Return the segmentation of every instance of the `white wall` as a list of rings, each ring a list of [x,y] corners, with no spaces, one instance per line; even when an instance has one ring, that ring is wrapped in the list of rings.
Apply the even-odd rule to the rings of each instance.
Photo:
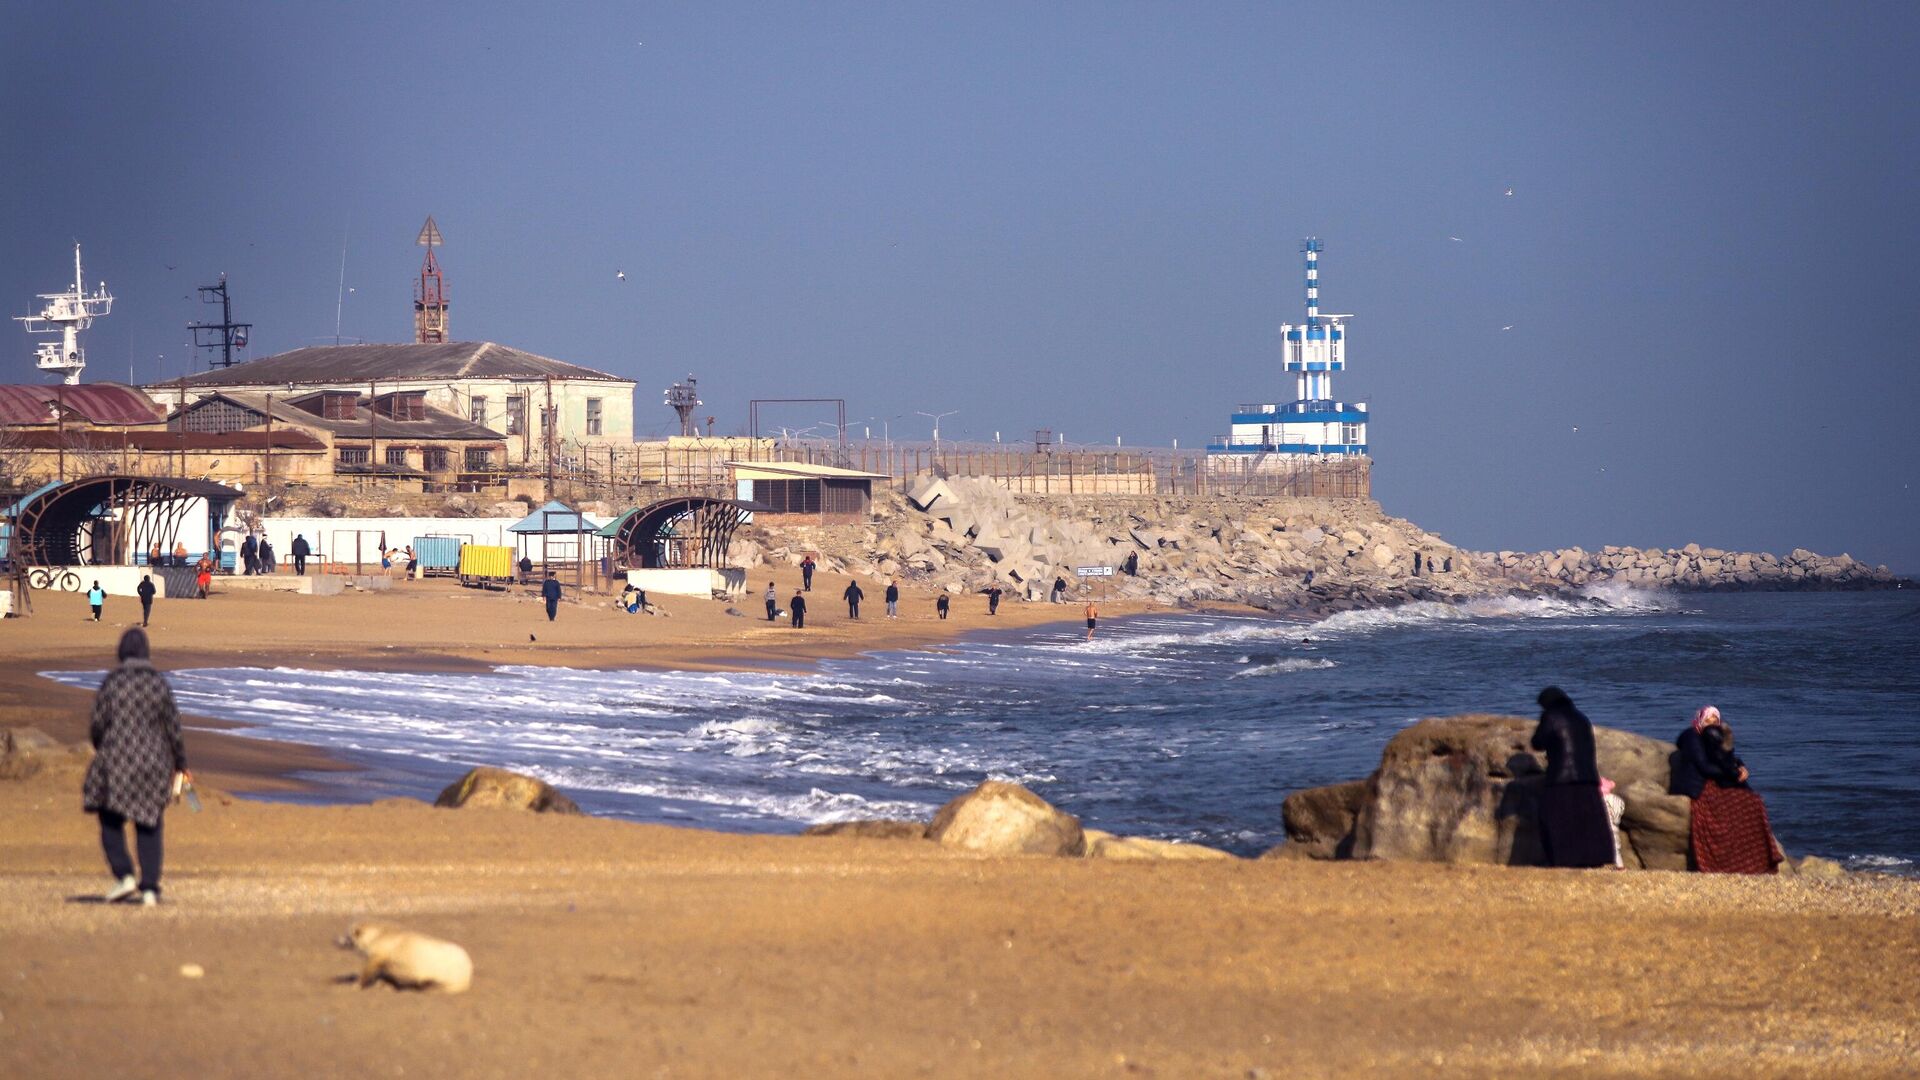
[[[515,538],[507,530],[519,517],[434,518],[422,517],[338,518],[316,517],[273,517],[262,520],[262,530],[273,545],[277,562],[283,567],[292,567],[291,547],[295,534],[304,534],[316,559],[326,557],[351,563],[355,557],[355,533],[359,535],[363,560],[377,567],[379,559],[378,546],[383,530],[388,548],[406,548],[416,536],[451,535],[479,545],[513,546]]]

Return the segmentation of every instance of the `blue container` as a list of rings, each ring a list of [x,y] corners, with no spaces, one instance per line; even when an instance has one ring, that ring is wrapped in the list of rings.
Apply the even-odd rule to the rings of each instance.
[[[459,567],[460,551],[463,541],[459,537],[437,536],[414,537],[411,544],[418,565],[423,573],[455,573]]]

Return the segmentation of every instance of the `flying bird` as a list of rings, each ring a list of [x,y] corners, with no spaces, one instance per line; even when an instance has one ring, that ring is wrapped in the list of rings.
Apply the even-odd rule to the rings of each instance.
[[[623,271],[617,271],[616,276],[617,280],[624,282],[627,276]]]
[[[1502,327],[1502,331],[1509,331],[1515,328],[1513,324],[1509,324]]]
[[[1462,238],[1455,236],[1449,236],[1448,239],[1454,242],[1463,242]]]
[[[1505,190],[1505,194],[1508,198],[1514,196],[1515,192],[1516,191],[1512,188],[1508,188]]]

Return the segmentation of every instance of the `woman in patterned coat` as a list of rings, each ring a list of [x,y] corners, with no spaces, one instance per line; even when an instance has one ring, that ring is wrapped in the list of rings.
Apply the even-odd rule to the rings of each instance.
[[[168,682],[150,665],[148,637],[137,627],[125,631],[118,646],[119,666],[105,677],[95,699],[89,736],[96,751],[83,785],[84,810],[99,815],[103,852],[118,883],[105,897],[108,902],[128,900],[137,892],[143,905],[157,904],[162,861],[162,820],[176,773],[188,775],[179,716]],[[135,824],[140,876],[136,881],[123,830],[129,819]]]

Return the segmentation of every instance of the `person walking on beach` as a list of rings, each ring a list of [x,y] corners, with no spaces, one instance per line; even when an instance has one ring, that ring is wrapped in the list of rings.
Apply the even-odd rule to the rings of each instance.
[[[1560,688],[1549,686],[1537,698],[1543,713],[1530,741],[1531,748],[1545,752],[1547,760],[1544,782],[1537,797],[1537,823],[1548,866],[1568,868],[1595,868],[1613,865],[1614,839],[1602,793],[1592,724]]]
[[[950,605],[950,600],[949,595],[943,592],[936,598],[936,607],[938,618],[943,621],[948,618]]]
[[[306,561],[311,554],[311,548],[303,534],[297,534],[290,547],[290,553],[293,559],[295,574],[304,576],[306,568]]]
[[[1089,601],[1086,607],[1086,641],[1093,640],[1097,624],[1098,614],[1097,602]]]
[[[816,566],[816,562],[812,553],[807,553],[800,564],[803,579],[802,586],[804,591],[811,591],[812,580]]]
[[[890,580],[886,588],[884,595],[888,619],[898,619],[899,588],[896,581]]]
[[[843,595],[848,605],[850,619],[859,620],[859,605],[864,596],[864,592],[860,588],[857,582],[850,582]]]
[[[776,621],[778,610],[778,601],[776,588],[774,583],[770,581],[764,594],[764,598],[767,621],[771,622]]]
[[[250,531],[245,537],[241,545],[240,552],[243,576],[253,576],[258,568],[258,541]]]
[[[989,608],[988,612],[989,616],[996,615],[1003,590],[996,584],[989,587],[986,591]]]
[[[150,575],[144,575],[136,591],[141,605],[142,613],[141,627],[146,627],[149,623],[152,604],[157,591]]]
[[[123,633],[117,650],[118,667],[106,675],[96,696],[91,713],[90,740],[96,752],[83,781],[83,809],[98,816],[102,849],[117,884],[104,896],[107,903],[128,900],[138,894],[140,904],[154,906],[160,894],[163,814],[176,778],[190,782],[178,711],[167,680],[151,666],[147,634],[135,627]],[[129,856],[124,829],[128,820],[135,824],[139,877]]]
[[[790,602],[789,606],[792,628],[799,629],[804,628],[806,609],[807,605],[801,589],[797,589]]]
[[[1733,750],[1733,734],[1716,707],[1707,704],[1696,711],[1691,726],[1677,736],[1675,761],[1670,778],[1670,794],[1686,795],[1691,801],[1690,832],[1690,860],[1695,870],[1712,873],[1774,874],[1785,857],[1771,830],[1763,800],[1748,785],[1749,771]]]
[[[1067,590],[1067,584],[1062,577],[1057,576],[1051,588],[1050,603],[1058,604],[1062,602],[1064,595]]]
[[[91,617],[93,622],[100,623],[105,598],[105,594],[99,582],[95,580],[87,594],[87,599],[91,609]]]
[[[258,549],[258,557],[261,574],[274,575],[277,568],[276,555],[269,539],[263,535],[260,541]]]
[[[544,599],[547,617],[550,622],[555,621],[558,604],[562,595],[562,587],[553,573],[549,570],[542,588],[542,595]]]
[[[212,562],[204,555],[197,565],[195,579],[199,598],[206,600],[210,595],[212,576]]]

